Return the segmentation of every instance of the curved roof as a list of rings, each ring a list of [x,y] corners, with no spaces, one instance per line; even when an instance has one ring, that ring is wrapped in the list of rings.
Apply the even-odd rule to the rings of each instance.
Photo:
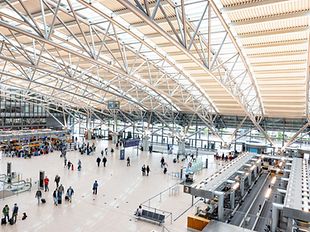
[[[3,0],[0,4],[0,62],[1,88],[7,91],[13,87],[23,90],[25,94],[34,93],[45,96],[50,100],[78,108],[105,109],[108,101],[117,100],[121,102],[121,109],[127,112],[141,110],[169,112],[194,112],[200,117],[212,120],[211,114],[234,115],[247,115],[252,121],[257,116],[299,118],[308,116],[309,82],[309,17],[310,2],[306,0],[281,1],[275,0],[256,1],[234,0],[213,0],[209,1],[197,0],[93,0],[89,1],[79,0]]]

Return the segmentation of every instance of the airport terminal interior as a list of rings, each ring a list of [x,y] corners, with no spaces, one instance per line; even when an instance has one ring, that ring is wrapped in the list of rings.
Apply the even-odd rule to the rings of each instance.
[[[309,103],[310,61],[310,0],[0,0],[0,232],[99,232],[304,232],[310,232],[310,107]]]

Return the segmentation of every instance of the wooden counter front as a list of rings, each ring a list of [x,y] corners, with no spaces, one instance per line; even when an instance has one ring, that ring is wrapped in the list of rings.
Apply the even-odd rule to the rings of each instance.
[[[201,231],[204,229],[209,222],[211,220],[208,220],[208,219],[196,216],[188,216],[187,219],[187,227],[190,228]]]

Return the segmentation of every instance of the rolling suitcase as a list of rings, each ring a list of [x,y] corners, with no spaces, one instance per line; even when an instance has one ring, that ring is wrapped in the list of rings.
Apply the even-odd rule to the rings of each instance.
[[[12,225],[14,224],[14,221],[12,217],[9,221],[9,224]]]
[[[42,197],[41,201],[44,205],[46,202],[47,201],[43,198]]]
[[[2,218],[1,221],[1,225],[5,225],[7,222],[6,223],[6,218]]]

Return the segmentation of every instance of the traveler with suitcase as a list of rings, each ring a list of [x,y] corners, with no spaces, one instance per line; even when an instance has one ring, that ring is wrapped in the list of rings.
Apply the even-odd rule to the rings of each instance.
[[[2,211],[4,217],[1,221],[1,224],[6,224],[6,218],[9,222],[9,209],[8,205],[5,205]]]
[[[57,207],[58,204],[58,192],[56,188],[53,193],[53,197],[54,203]]]
[[[74,193],[74,191],[71,186],[67,189],[67,191],[65,199],[69,201],[71,204],[72,200],[72,197]]]
[[[62,196],[64,192],[64,188],[62,184],[61,184],[58,189],[58,204],[62,204]]]

